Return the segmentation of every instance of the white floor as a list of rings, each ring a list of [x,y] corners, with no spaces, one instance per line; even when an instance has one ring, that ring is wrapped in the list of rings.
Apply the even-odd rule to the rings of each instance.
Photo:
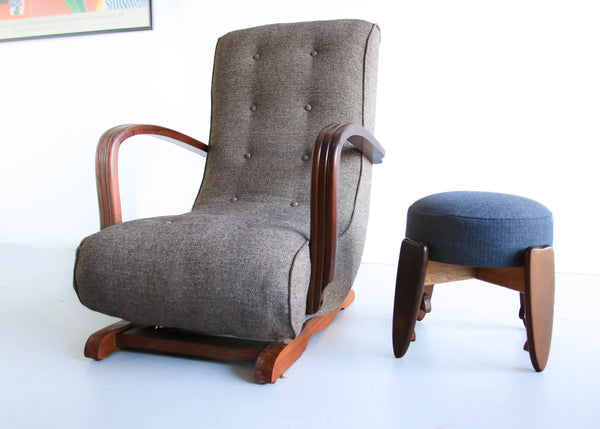
[[[595,297],[599,295],[600,276],[558,274],[553,345],[548,365],[544,373],[535,373],[523,348],[526,334],[518,316],[518,294],[509,290],[473,280],[440,286],[434,292],[432,313],[417,326],[417,339],[403,359],[394,359],[391,346],[391,323],[395,266],[363,264],[355,285],[356,301],[326,331],[314,337],[303,357],[275,385],[256,385],[251,382],[253,367],[247,364],[211,362],[121,351],[100,363],[84,358],[82,352],[87,335],[114,320],[81,307],[71,287],[72,251],[36,250],[0,245],[0,428],[121,428],[271,428],[369,427],[374,428],[597,428],[597,408],[600,377],[599,314]]]

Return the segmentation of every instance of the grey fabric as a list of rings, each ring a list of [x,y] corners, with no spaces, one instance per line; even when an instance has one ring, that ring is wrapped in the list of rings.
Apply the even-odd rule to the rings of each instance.
[[[179,328],[210,334],[269,340],[292,338],[299,333],[305,320],[306,296],[310,278],[310,185],[313,149],[318,131],[331,122],[354,122],[373,130],[379,30],[374,24],[356,20],[328,21],[271,25],[232,32],[219,39],[216,50],[213,78],[211,132],[204,179],[191,213],[129,222],[109,227],[85,239],[79,248],[75,269],[75,288],[82,302],[92,309],[138,323]],[[321,315],[339,306],[351,286],[361,260],[367,223],[370,183],[370,162],[349,145],[343,151],[339,193],[339,239],[335,281],[327,288]]]
[[[514,195],[500,193],[459,191],[435,194],[418,200],[408,209],[406,236],[412,239],[428,245],[430,259],[438,262],[475,267],[500,267],[523,266],[524,252],[530,246],[553,245],[553,216],[549,209],[534,200]]]
[[[290,280],[305,293],[311,273],[307,250],[308,238],[282,213],[262,213],[259,207],[247,207],[243,214],[230,210],[211,213],[196,211],[184,215],[153,218],[128,222],[107,228],[83,241],[80,247],[76,270],[77,288],[82,302],[89,308],[139,323],[205,331],[202,326],[210,326],[210,333],[215,335],[234,334],[241,337],[253,338],[258,330],[266,338],[288,337],[294,334],[289,321],[289,286]],[[90,285],[96,285],[97,291],[89,290]]]
[[[213,102],[210,145],[205,177],[195,206],[220,203],[234,197],[239,200],[281,204],[309,204],[312,153],[316,136],[323,127],[334,122],[351,122],[373,127],[376,54],[379,33],[376,27],[363,21],[341,20],[333,21],[271,25],[232,32],[222,37],[217,44],[214,67],[212,96]],[[340,189],[339,226],[340,232],[347,229],[354,209],[354,201],[360,175],[362,159],[358,152],[347,148],[340,174],[345,185]],[[362,106],[366,98],[369,103],[368,110]],[[365,65],[367,52],[369,56],[368,71]]]

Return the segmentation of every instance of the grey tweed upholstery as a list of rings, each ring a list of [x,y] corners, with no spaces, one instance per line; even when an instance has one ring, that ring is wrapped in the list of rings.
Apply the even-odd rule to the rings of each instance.
[[[75,288],[82,303],[92,309],[137,323],[179,328],[212,335],[224,335],[266,340],[293,338],[299,333],[305,320],[306,298],[311,270],[309,250],[310,222],[310,189],[313,149],[318,132],[331,122],[349,122],[361,124],[372,131],[374,123],[375,99],[379,30],[377,26],[360,20],[327,21],[271,25],[232,32],[219,39],[216,49],[213,74],[211,131],[204,178],[191,212],[183,215],[137,220],[111,226],[83,240],[78,250],[75,268]],[[327,313],[338,307],[352,285],[361,259],[366,229],[370,183],[370,162],[352,147],[344,147],[339,191],[338,238],[335,281],[325,290],[323,306],[317,315]]]
[[[523,265],[525,250],[529,247],[553,244],[553,216],[549,209],[534,200],[504,193],[459,191],[435,194],[423,198],[414,203],[408,210],[406,237],[427,244],[430,259],[437,262],[474,267],[507,267]]]

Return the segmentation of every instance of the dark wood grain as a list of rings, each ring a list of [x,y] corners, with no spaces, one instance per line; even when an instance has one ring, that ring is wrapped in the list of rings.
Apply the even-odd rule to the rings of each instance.
[[[397,273],[393,315],[393,334],[392,332],[394,355],[399,358],[403,356],[407,351],[411,341],[414,337],[414,331],[421,304],[428,259],[428,248],[421,243],[406,238],[402,243]]]
[[[340,162],[343,145],[347,141],[363,153],[371,163],[381,163],[385,151],[379,143],[364,127],[354,124],[341,124],[337,123],[328,125],[321,131],[316,140],[314,151],[311,190],[311,279],[307,299],[307,314],[314,314],[320,308],[323,290],[333,279],[335,272],[335,260],[337,241],[337,202]]]
[[[202,335],[176,329],[147,327],[130,329],[118,334],[116,340],[119,347],[123,349],[133,349],[154,352],[230,361],[238,361],[255,362],[260,353],[269,343],[265,341],[256,341],[243,339]]]
[[[325,193],[326,179],[326,168],[325,168],[329,146],[325,143],[329,141],[334,131],[341,124],[330,124],[323,129],[317,137],[314,150],[311,184],[311,216],[310,223],[311,227],[310,244],[311,268],[311,278],[307,298],[307,314],[312,314],[316,312],[321,305],[321,293],[316,291],[322,290],[322,283],[324,266],[323,259],[325,242],[324,238],[325,232],[324,216],[326,192]]]
[[[170,142],[184,145],[204,153],[208,151],[207,145],[182,133],[160,126],[141,124],[129,124],[115,127],[105,132],[99,140],[96,155],[96,169],[97,185],[100,213],[101,228],[122,222],[121,206],[118,173],[118,156],[120,145],[127,139],[137,135],[151,135]]]

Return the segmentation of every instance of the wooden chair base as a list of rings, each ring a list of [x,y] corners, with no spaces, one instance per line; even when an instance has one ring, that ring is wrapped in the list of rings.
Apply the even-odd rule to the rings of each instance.
[[[525,348],[529,353],[533,368],[539,372],[545,368],[549,354],[552,333],[555,283],[554,270],[554,252],[551,246],[527,248],[524,267],[494,268],[469,267],[446,264],[428,260],[428,250],[426,245],[406,238],[402,243],[396,285],[393,321],[393,344],[395,357],[402,357],[407,351],[411,341],[415,339],[414,331],[417,319],[421,320],[431,309],[431,296],[434,284],[474,278],[512,289],[518,291],[522,296],[520,316],[524,321],[527,331],[527,340]]]
[[[121,321],[101,329],[90,336],[85,346],[84,355],[95,360],[101,360],[122,349],[130,349],[221,360],[255,362],[254,381],[260,384],[275,383],[294,362],[302,355],[313,335],[329,326],[341,309],[347,308],[354,301],[354,291],[351,290],[341,305],[334,311],[326,315],[310,319],[305,324],[300,334],[294,339],[273,342],[257,341],[224,337],[205,336],[174,329],[136,325],[126,321]]]

